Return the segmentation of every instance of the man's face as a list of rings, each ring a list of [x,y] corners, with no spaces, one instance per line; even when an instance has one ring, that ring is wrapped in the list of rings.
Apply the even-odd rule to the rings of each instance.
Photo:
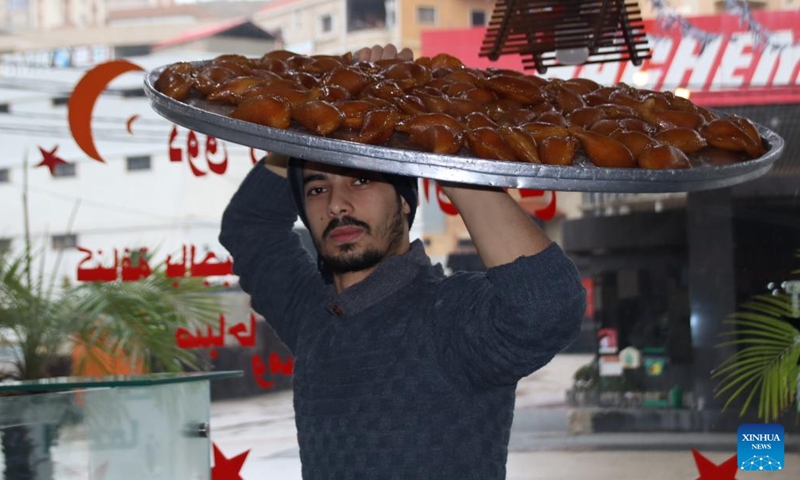
[[[303,170],[303,189],[306,211],[313,240],[320,256],[329,270],[334,273],[344,273],[365,270],[375,266],[385,257],[397,254],[408,241],[405,217],[411,212],[408,204],[379,173],[349,169],[308,162]]]

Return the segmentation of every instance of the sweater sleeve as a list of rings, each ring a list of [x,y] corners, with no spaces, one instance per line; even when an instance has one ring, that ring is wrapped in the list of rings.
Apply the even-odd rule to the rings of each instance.
[[[297,214],[287,180],[271,172],[259,162],[249,173],[232,198],[223,215],[219,240],[232,256],[234,261],[233,272],[239,276],[241,288],[251,296],[252,308],[265,317],[284,343],[294,352],[298,334],[303,327],[301,323],[303,309],[314,301],[324,297],[325,285],[313,259],[302,246],[298,235],[292,231]]]
[[[458,380],[467,380],[472,387],[483,388],[499,385],[511,385],[547,364],[553,356],[573,342],[579,333],[586,306],[586,293],[576,267],[556,243],[534,256],[522,257],[511,263],[493,268],[485,273],[457,273],[440,284],[435,309],[435,339],[444,369]]]

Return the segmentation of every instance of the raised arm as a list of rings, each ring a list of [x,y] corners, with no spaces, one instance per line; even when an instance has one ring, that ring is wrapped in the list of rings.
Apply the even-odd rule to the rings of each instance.
[[[461,214],[481,258],[488,270],[485,274],[458,272],[445,281],[439,289],[435,322],[435,339],[443,356],[442,362],[455,380],[477,388],[498,385],[511,385],[543,366],[557,353],[570,344],[579,333],[585,309],[585,294],[577,268],[557,244],[553,243],[506,192],[479,187],[443,185],[444,190]]]
[[[321,298],[325,293],[325,285],[316,267],[316,263],[302,246],[298,235],[292,231],[297,215],[287,180],[268,170],[260,161],[249,173],[230,202],[223,215],[220,238],[220,242],[231,254],[234,260],[234,273],[240,277],[241,288],[250,295],[253,309],[265,317],[284,343],[293,351],[298,333],[303,326],[301,322],[303,309],[308,305],[310,300]]]
[[[468,230],[480,257],[487,269],[510,263],[520,257],[538,254],[550,245],[551,241],[506,191],[492,188],[453,184],[441,182],[443,190],[458,210]]]

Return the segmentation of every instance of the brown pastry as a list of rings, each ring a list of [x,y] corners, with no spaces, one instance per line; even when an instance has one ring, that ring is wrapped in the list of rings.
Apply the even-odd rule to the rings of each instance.
[[[499,94],[503,98],[514,100],[524,105],[538,105],[544,101],[544,97],[542,91],[529,77],[525,76],[498,75],[481,81],[480,85],[484,88],[491,90]]]
[[[409,141],[413,144],[423,148],[425,151],[438,154],[453,155],[458,153],[461,149],[463,145],[463,135],[446,125],[440,124],[435,124],[423,130],[415,130],[409,136]]]
[[[271,127],[282,129],[288,128],[291,123],[291,113],[292,107],[288,100],[282,97],[271,95],[263,95],[249,98],[240,104],[230,115],[230,117]]]
[[[159,76],[154,86],[162,93],[176,100],[182,101],[188,98],[194,83],[193,73],[194,69],[190,63],[184,62],[180,62],[167,67]]]
[[[501,126],[498,130],[502,137],[518,159],[530,163],[541,163],[536,142],[530,133],[518,127]]]
[[[623,131],[619,130],[611,134],[611,137],[626,146],[630,150],[634,157],[634,159],[638,159],[641,154],[646,148],[658,145],[657,141],[641,132],[635,131]]]
[[[237,74],[232,70],[224,66],[216,65],[208,65],[200,70],[196,76],[194,86],[201,94],[208,95],[216,89],[219,84],[229,80],[237,76]]]
[[[497,124],[485,114],[481,112],[475,112],[468,115],[464,118],[464,125],[466,130],[469,130],[481,127],[486,127],[497,128]]]
[[[537,121],[524,124],[520,127],[532,134],[536,142],[540,144],[545,138],[556,136],[561,137],[565,137],[569,135],[567,128],[560,126]]]
[[[328,102],[320,100],[312,100],[293,107],[291,113],[292,119],[296,121],[315,134],[324,136],[330,134],[342,126],[345,120],[345,115],[334,105]]]
[[[573,135],[580,141],[582,147],[587,154],[591,162],[600,167],[611,168],[632,168],[636,166],[636,162],[630,150],[623,144],[615,139],[576,127],[570,127],[569,131]]]
[[[455,133],[459,135],[463,134],[463,125],[454,118],[446,114],[438,113],[428,113],[413,117],[397,125],[397,131],[412,134],[417,134],[433,125],[444,125],[452,129]]]
[[[757,143],[740,127],[730,120],[715,120],[703,125],[700,129],[700,133],[707,141],[709,145],[733,151],[745,151],[751,158],[755,158],[763,154],[763,145]]]
[[[491,159],[509,161],[517,161],[517,156],[505,141],[497,129],[486,127],[481,127],[475,129],[466,131],[465,134],[466,141],[470,149],[477,154],[478,157],[485,159]]]
[[[225,102],[227,103],[238,104],[245,98],[244,95],[248,90],[265,82],[265,80],[251,76],[241,76],[232,78],[221,83],[205,98],[210,101]],[[269,94],[265,91],[256,95],[260,95],[262,93]]]
[[[389,141],[394,133],[399,117],[395,111],[382,109],[380,110],[372,110],[365,115],[363,123],[358,135],[354,137],[354,141],[367,144],[379,145],[384,144]]]
[[[694,130],[687,128],[672,128],[667,130],[663,130],[654,136],[658,142],[674,146],[686,154],[691,154],[707,146],[706,140],[698,133]]]
[[[553,165],[571,165],[579,147],[595,165],[611,168],[683,168],[702,164],[723,165],[761,156],[768,150],[754,123],[736,115],[724,118],[672,93],[638,89],[623,83],[604,87],[589,79],[548,79],[518,71],[496,68],[478,69],[465,67],[459,59],[447,53],[411,61],[400,58],[354,62],[352,54],[307,56],[279,49],[254,59],[237,54],[221,55],[203,64],[179,62],[167,67],[156,81],[156,89],[179,101],[200,98],[234,107],[231,116],[277,128],[289,128],[292,119],[313,134],[377,145],[402,146],[405,141],[427,152],[511,161],[538,162]]]
[[[682,151],[676,147],[671,145],[656,145],[658,146],[647,147],[640,155],[638,159],[639,166],[643,168],[654,169],[685,169],[691,167],[688,157]]]
[[[366,101],[359,100],[336,101],[334,104],[344,116],[343,127],[355,130],[359,130],[363,124],[366,114],[374,108],[374,105]]]
[[[539,157],[544,164],[553,165],[568,166],[573,164],[576,151],[578,146],[578,142],[574,137],[568,136],[560,137],[554,136],[545,138],[539,145]]]

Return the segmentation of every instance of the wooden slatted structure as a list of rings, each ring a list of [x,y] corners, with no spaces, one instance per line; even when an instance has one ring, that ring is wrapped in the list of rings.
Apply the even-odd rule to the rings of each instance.
[[[535,69],[543,75],[548,68],[561,65],[556,57],[556,50],[588,48],[589,56],[584,63],[597,63],[629,61],[638,66],[643,60],[651,57],[639,7],[637,1],[615,0],[497,0],[495,8],[479,55],[496,61],[501,55],[516,54],[522,55],[524,69]]]

